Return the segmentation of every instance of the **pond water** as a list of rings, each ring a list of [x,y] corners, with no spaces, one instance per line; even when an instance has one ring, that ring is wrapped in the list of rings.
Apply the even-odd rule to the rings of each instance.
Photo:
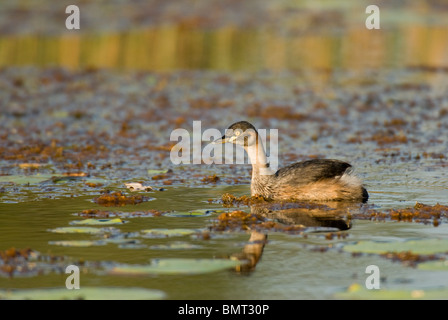
[[[112,23],[106,27],[88,13],[82,33],[58,31],[55,8],[40,11],[20,27],[3,17],[0,24],[0,148],[0,289],[19,289],[66,288],[65,266],[73,264],[80,267],[80,287],[114,287],[118,295],[123,288],[158,289],[155,298],[178,299],[303,299],[448,297],[447,248],[448,183],[448,29],[445,10],[410,4],[403,15],[401,8],[384,5],[383,29],[371,31],[357,26],[364,23],[363,3],[352,8],[322,4],[321,8],[295,0],[273,5],[264,2],[253,12],[250,6],[231,4],[241,12],[226,23],[229,13],[225,8],[212,19],[207,19],[208,9],[218,3],[197,1],[191,9],[175,8],[153,1],[162,22],[138,14],[141,3],[122,11],[125,20],[117,19],[117,11],[105,5],[102,12]],[[371,195],[367,204],[272,204],[222,203],[224,193],[238,197],[250,194],[250,164],[172,164],[169,153],[177,142],[169,140],[171,132],[178,127],[193,133],[193,121],[201,121],[201,131],[214,127],[222,132],[233,122],[247,119],[259,128],[279,130],[279,166],[314,158],[335,158],[350,162]],[[380,269],[381,290],[355,290],[357,284],[364,288],[369,264]],[[109,207],[94,201],[102,195],[113,196],[116,191],[138,203]],[[28,17],[29,11],[7,1],[2,5],[19,17]],[[124,183],[141,183],[153,188],[149,191],[131,192]],[[126,28],[128,19],[142,21],[140,28]],[[388,290],[392,291],[391,296],[374,295]],[[201,150],[195,150],[192,158],[201,156]],[[0,299],[9,294],[0,290]]]

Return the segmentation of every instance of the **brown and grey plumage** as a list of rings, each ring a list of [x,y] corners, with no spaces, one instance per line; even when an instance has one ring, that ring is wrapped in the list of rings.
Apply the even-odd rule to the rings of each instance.
[[[276,200],[285,200],[290,199],[324,201],[359,201],[366,202],[368,198],[368,193],[358,178],[351,174],[352,167],[349,163],[338,160],[328,159],[315,159],[296,163],[280,169],[275,172],[269,167],[263,145],[257,131],[253,125],[245,121],[241,121],[231,125],[224,136],[214,143],[223,143],[230,142],[244,147],[250,159],[252,166],[251,196],[257,195]]]

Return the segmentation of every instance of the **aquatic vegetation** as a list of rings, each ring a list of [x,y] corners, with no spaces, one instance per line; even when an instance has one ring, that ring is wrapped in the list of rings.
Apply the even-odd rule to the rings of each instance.
[[[350,252],[355,256],[360,253],[373,254],[377,254],[385,258],[400,262],[409,266],[415,266],[419,263],[436,260],[444,260],[448,252],[448,241],[444,239],[421,239],[419,240],[395,241],[394,242],[360,241],[355,244],[348,244],[343,246],[343,251]]]
[[[144,237],[149,238],[159,238],[176,237],[190,235],[194,234],[198,232],[198,230],[190,229],[183,229],[179,228],[175,229],[165,229],[161,228],[159,229],[146,229],[141,231],[144,235]]]
[[[107,192],[102,194],[102,195],[98,197],[93,199],[94,202],[100,205],[105,206],[116,206],[133,205],[141,203],[145,201],[149,201],[151,198],[140,195],[134,195],[128,196],[121,192]]]
[[[120,225],[125,223],[128,221],[125,221],[119,218],[114,218],[116,219],[91,219],[79,220],[71,221],[70,224],[73,225]]]
[[[446,299],[448,292],[447,288],[435,288],[415,289],[411,290],[407,289],[392,289],[390,288],[374,290],[370,290],[359,284],[353,284],[344,292],[335,293],[335,298],[340,299],[365,300],[431,300]]]
[[[343,250],[349,252],[357,252],[381,254],[385,254],[389,252],[397,252],[410,251],[416,254],[428,254],[443,253],[448,252],[448,240],[444,239],[421,239],[417,240],[397,241],[390,242],[368,241],[360,241],[355,244],[348,244],[343,247]]]
[[[67,247],[83,247],[102,246],[106,244],[106,242],[104,241],[84,240],[61,240],[59,241],[49,241],[49,244],[52,245]]]
[[[448,271],[448,260],[442,260],[440,261],[431,261],[423,262],[418,264],[417,269],[421,270],[438,271]]]
[[[35,250],[29,248],[19,249],[12,247],[2,251],[0,251],[0,277],[6,277],[10,278],[15,277],[25,277],[34,276],[51,272],[57,272],[61,273],[64,266],[67,262],[66,258],[62,256],[49,255],[45,255]]]
[[[202,246],[193,244],[187,242],[183,242],[177,241],[179,242],[175,242],[166,244],[153,245],[149,247],[150,249],[155,250],[183,250],[198,249],[202,248]]]
[[[149,265],[116,265],[106,268],[106,273],[112,275],[138,276],[159,275],[188,275],[212,273],[232,269],[243,263],[237,260],[221,259],[207,259],[203,258],[199,259],[189,258],[182,259],[180,258],[167,258],[165,259],[153,259]]]
[[[75,290],[68,290],[65,288],[51,288],[29,289],[0,290],[0,300],[4,299],[7,300],[158,300],[166,298],[166,294],[162,291],[153,289],[121,287],[89,287],[83,286],[79,289]]]
[[[256,224],[264,221],[264,218],[239,210],[230,212],[226,212],[219,215],[215,223],[211,227],[212,230],[217,231],[240,230],[247,230]]]
[[[374,209],[370,209],[365,213],[351,215],[353,218],[375,220],[390,220],[404,222],[414,222],[428,224],[432,224],[436,227],[444,221],[447,221],[448,217],[448,206],[439,204],[433,205],[428,205],[417,202],[413,207],[398,209],[391,209],[384,211],[379,211]]]
[[[50,232],[59,233],[72,233],[97,234],[101,234],[105,232],[106,231],[100,228],[86,227],[60,227],[53,229],[49,230]]]
[[[229,193],[225,193],[221,196],[221,200],[223,204],[223,206],[227,207],[234,206],[244,205],[248,206],[249,205],[267,201],[266,199],[261,196],[248,196],[244,195],[239,197],[237,197]]]
[[[33,175],[12,175],[0,176],[0,182],[7,182],[17,184],[38,184],[47,181],[51,181],[51,180],[54,176],[55,175],[43,174],[38,174],[40,173]]]
[[[169,211],[161,211],[153,209],[142,211],[119,212],[111,211],[105,211],[97,209],[86,209],[76,214],[79,216],[87,218],[114,218],[116,217],[121,219],[128,218],[134,218],[151,217],[160,216],[164,214]]]
[[[216,213],[220,213],[224,212],[222,210],[210,209],[195,209],[197,210],[193,210],[186,212],[174,212],[164,213],[163,216],[173,217],[177,217],[181,218],[186,217],[203,217],[210,216]]]
[[[211,183],[216,184],[219,180],[220,182],[220,177],[219,177],[215,174],[211,175],[205,177],[201,179],[201,181],[207,184]]]

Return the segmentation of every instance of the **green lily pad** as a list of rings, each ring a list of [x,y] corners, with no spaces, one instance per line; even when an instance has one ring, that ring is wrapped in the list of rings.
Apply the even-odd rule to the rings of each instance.
[[[198,249],[202,248],[202,246],[196,245],[186,242],[173,242],[175,243],[166,244],[154,245],[150,246],[150,249],[163,250],[183,250],[194,249]]]
[[[439,271],[448,271],[448,260],[443,260],[445,261],[431,261],[420,263],[417,266],[417,268],[422,270]]]
[[[93,219],[77,220],[70,222],[70,224],[75,225],[117,225],[122,224],[127,222],[119,218],[114,218],[116,219]]]
[[[153,275],[185,275],[202,274],[216,272],[233,268],[241,264],[241,262],[236,260],[220,259],[193,259],[169,258],[167,259],[160,259],[152,260],[150,265],[120,265],[112,267],[108,272],[109,274],[120,275],[134,275],[138,276]]]
[[[79,240],[64,240],[60,241],[50,241],[49,244],[51,245],[55,245],[67,247],[83,247],[98,246],[107,244],[103,241],[80,240]]]
[[[361,285],[357,284],[353,284],[344,292],[336,293],[335,298],[339,299],[362,300],[428,300],[443,299],[445,300],[448,295],[448,288],[420,289],[411,290],[397,289],[368,289]]]
[[[35,175],[14,175],[0,176],[0,183],[3,182],[10,182],[16,184],[38,184],[45,181],[53,179],[53,175],[47,174],[37,174]]]
[[[79,233],[96,234],[100,234],[104,232],[104,230],[98,228],[88,227],[61,227],[57,228],[49,230],[50,232],[59,233]]]
[[[182,228],[174,229],[164,229],[160,228],[162,229],[150,229],[142,230],[143,234],[144,232],[144,237],[149,238],[158,238],[173,237],[184,236],[194,234],[198,232],[197,230],[191,229],[180,229]]]
[[[187,212],[172,212],[164,214],[164,216],[173,217],[199,217],[210,216],[214,213],[224,212],[222,210],[206,209],[200,209],[198,210],[194,210]]]
[[[154,175],[166,173],[169,172],[165,169],[166,170],[154,169],[148,169],[147,172],[148,175]]]
[[[389,242],[365,241],[360,241],[355,244],[345,245],[343,248],[344,251],[351,252],[359,252],[366,253],[383,254],[389,252],[397,252],[410,251],[416,254],[431,254],[448,252],[448,240],[442,239],[425,239],[423,240],[416,240]]]
[[[75,300],[157,300],[164,299],[167,295],[162,291],[153,289],[114,287],[82,287],[79,289],[54,288],[36,289],[14,290],[0,290],[0,300],[4,299],[15,300],[68,300],[66,299]]]

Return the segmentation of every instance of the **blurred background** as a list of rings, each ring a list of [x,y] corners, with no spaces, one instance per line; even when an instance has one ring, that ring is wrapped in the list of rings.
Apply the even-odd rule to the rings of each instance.
[[[231,71],[284,70],[295,70],[305,68],[331,69],[336,68],[352,69],[402,67],[423,67],[432,68],[448,66],[448,2],[441,0],[420,0],[380,1],[356,0],[339,2],[328,0],[313,1],[305,0],[281,0],[277,1],[257,0],[189,0],[185,1],[141,0],[98,0],[62,1],[3,0],[0,4],[0,66],[22,65],[61,66],[73,69],[88,67],[164,71],[184,69],[207,69]],[[81,30],[66,30],[65,25],[65,7],[75,3],[81,11]],[[376,4],[380,10],[380,30],[369,30],[364,26],[368,15],[365,11],[369,4]]]

